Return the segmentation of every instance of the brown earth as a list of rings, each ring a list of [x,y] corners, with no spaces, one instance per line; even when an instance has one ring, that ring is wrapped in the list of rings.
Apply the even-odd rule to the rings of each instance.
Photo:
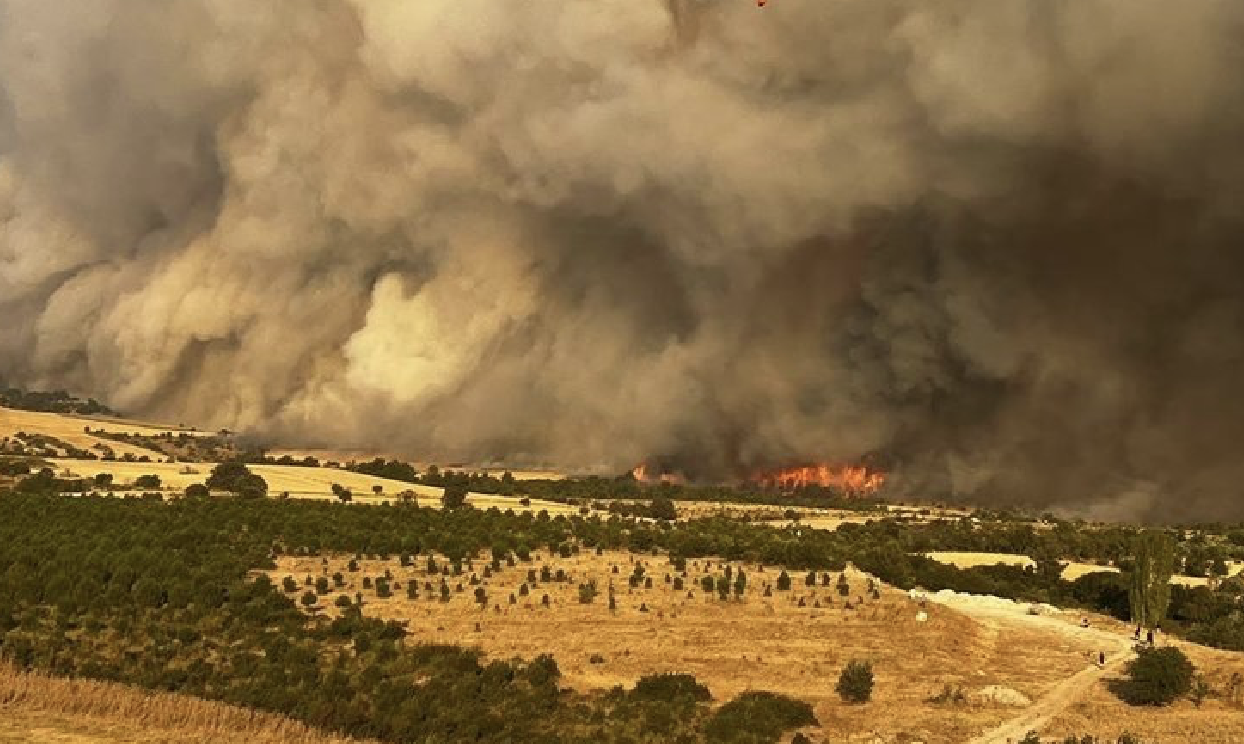
[[[725,564],[718,560],[689,562],[683,591],[672,589],[673,568],[665,557],[609,553],[599,556],[585,552],[567,559],[534,554],[532,563],[507,568],[480,583],[489,597],[484,611],[474,601],[471,574],[482,576],[484,563],[478,561],[458,577],[446,577],[452,592],[449,603],[439,602],[439,577],[426,574],[426,556],[405,569],[396,561],[361,560],[357,574],[346,571],[347,558],[283,558],[272,575],[276,583],[292,575],[304,592],[306,578],[342,572],[348,582],[343,594],[364,593],[365,612],[378,617],[407,621],[413,640],[477,646],[490,656],[531,658],[542,653],[553,652],[567,684],[584,692],[631,684],[642,674],[666,671],[690,672],[710,687],[719,702],[748,689],[770,689],[812,702],[828,740],[866,733],[886,741],[961,742],[1014,716],[1014,710],[998,705],[937,705],[926,701],[949,684],[971,690],[991,685],[1012,688],[1035,700],[1087,664],[1092,644],[1022,625],[989,627],[954,610],[929,603],[926,622],[918,622],[919,605],[904,593],[881,586],[879,600],[866,595],[866,577],[849,571],[851,611],[833,586],[807,588],[804,573],[792,573],[793,590],[763,597],[764,585],[776,582],[780,568],[732,562],[730,566],[747,572],[748,587],[743,598],[724,601],[699,589],[698,580],[706,574],[721,575]],[[866,706],[845,706],[833,691],[840,669],[851,659],[868,659],[876,665],[877,687],[873,702]],[[565,582],[539,582],[524,599],[518,592],[529,571],[546,565],[569,574]],[[392,573],[394,597],[383,600],[361,586],[363,577],[380,577],[386,569]],[[653,588],[630,588],[627,581],[635,561],[642,561]],[[601,592],[591,605],[578,603],[578,584],[595,579]],[[322,612],[333,614],[336,592],[321,599]],[[418,581],[420,599],[407,599],[405,584]],[[611,579],[616,591],[617,611],[608,610],[608,589]],[[547,593],[551,606],[540,604]]]

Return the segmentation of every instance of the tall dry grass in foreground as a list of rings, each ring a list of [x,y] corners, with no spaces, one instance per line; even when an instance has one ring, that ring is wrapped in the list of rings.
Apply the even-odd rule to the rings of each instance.
[[[359,740],[345,738],[319,731],[287,717],[171,693],[152,693],[113,683],[55,677],[36,672],[22,672],[6,664],[0,664],[0,716],[5,709],[43,712],[60,716],[80,716],[98,719],[103,723],[131,727],[153,736],[152,741],[168,741],[170,733],[187,741],[242,742],[249,744],[359,744]]]

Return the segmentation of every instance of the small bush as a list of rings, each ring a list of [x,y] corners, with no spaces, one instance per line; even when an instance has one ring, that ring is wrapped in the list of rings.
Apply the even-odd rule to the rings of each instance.
[[[1175,646],[1140,650],[1138,657],[1129,664],[1128,670],[1129,680],[1119,688],[1120,696],[1130,705],[1168,705],[1191,691],[1195,669],[1188,657]]]
[[[1194,680],[1189,693],[1191,699],[1195,706],[1199,708],[1207,698],[1213,696],[1213,690],[1203,675],[1197,674]]]
[[[856,704],[862,704],[868,702],[871,698],[874,685],[874,677],[871,663],[864,661],[852,661],[842,670],[835,689],[841,698],[846,702]]]
[[[745,692],[719,709],[709,720],[705,728],[708,744],[774,744],[786,731],[818,723],[810,704],[770,692]]]
[[[647,675],[640,678],[631,694],[635,699],[657,702],[706,702],[712,699],[710,691],[691,674],[663,673]]]

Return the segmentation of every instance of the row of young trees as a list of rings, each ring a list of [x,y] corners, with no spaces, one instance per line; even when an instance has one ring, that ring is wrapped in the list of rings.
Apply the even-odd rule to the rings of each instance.
[[[350,607],[338,619],[306,618],[295,606],[297,600],[252,571],[274,567],[273,556],[281,553],[356,552],[369,555],[434,554],[459,561],[487,550],[519,560],[536,547],[577,545],[581,521],[476,510],[441,511],[404,506],[346,507],[338,504],[257,499],[181,499],[169,502],[12,493],[0,497],[0,654],[22,666],[171,690],[284,713],[324,728],[395,742],[432,740],[565,743],[651,741],[724,742],[776,741],[792,717],[782,711],[806,705],[777,696],[746,696],[714,711],[702,700],[690,704],[636,699],[631,693],[585,698],[559,689],[557,665],[547,656],[524,662],[486,661],[475,652],[452,647],[401,643],[406,631],[398,624],[369,620]],[[750,712],[741,728],[725,723],[742,708]]]
[[[1049,529],[1036,529],[1033,525],[968,519],[910,523],[895,519],[844,525],[834,532],[756,528],[724,517],[696,521],[692,527],[670,530],[659,523],[634,522],[621,515],[670,520],[675,513],[673,502],[661,496],[633,508],[614,510],[619,516],[609,520],[579,520],[579,533],[590,544],[644,551],[658,546],[684,556],[719,554],[728,558],[744,556],[800,568],[835,568],[850,560],[899,588],[944,588],[1103,611],[1150,628],[1160,624],[1200,642],[1231,649],[1244,649],[1244,621],[1239,608],[1240,582],[1225,583],[1222,589],[1171,587],[1168,580],[1178,565],[1205,558],[1209,547],[1202,530],[1181,546],[1166,533],[1124,527],[1088,528],[1061,521]],[[187,488],[188,497],[207,497],[211,491],[231,492],[250,499],[265,496],[268,484],[238,460],[217,465],[204,484]],[[999,566],[961,570],[920,557],[925,551],[960,550],[1025,553],[1039,557],[1036,570]],[[18,482],[17,489],[27,493],[89,490],[90,482],[58,479],[46,467]],[[1061,557],[1116,563],[1124,574],[1090,574],[1070,583],[1061,579]],[[453,511],[466,505],[466,485],[451,477],[444,490],[444,506]],[[341,501],[350,501],[347,489],[335,488]],[[142,487],[158,488],[158,482],[148,478]]]

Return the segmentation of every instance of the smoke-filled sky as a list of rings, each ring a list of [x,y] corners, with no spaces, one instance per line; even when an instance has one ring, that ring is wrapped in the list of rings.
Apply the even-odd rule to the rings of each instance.
[[[1244,517],[1244,4],[1231,0],[1171,4],[1168,0],[774,0],[763,11],[744,0],[0,0],[0,377],[33,388],[68,388],[136,414],[242,429],[285,442],[387,449],[414,457],[538,463],[614,473],[658,454],[714,478],[771,465],[879,457],[910,492],[1073,508],[1096,517]]]

